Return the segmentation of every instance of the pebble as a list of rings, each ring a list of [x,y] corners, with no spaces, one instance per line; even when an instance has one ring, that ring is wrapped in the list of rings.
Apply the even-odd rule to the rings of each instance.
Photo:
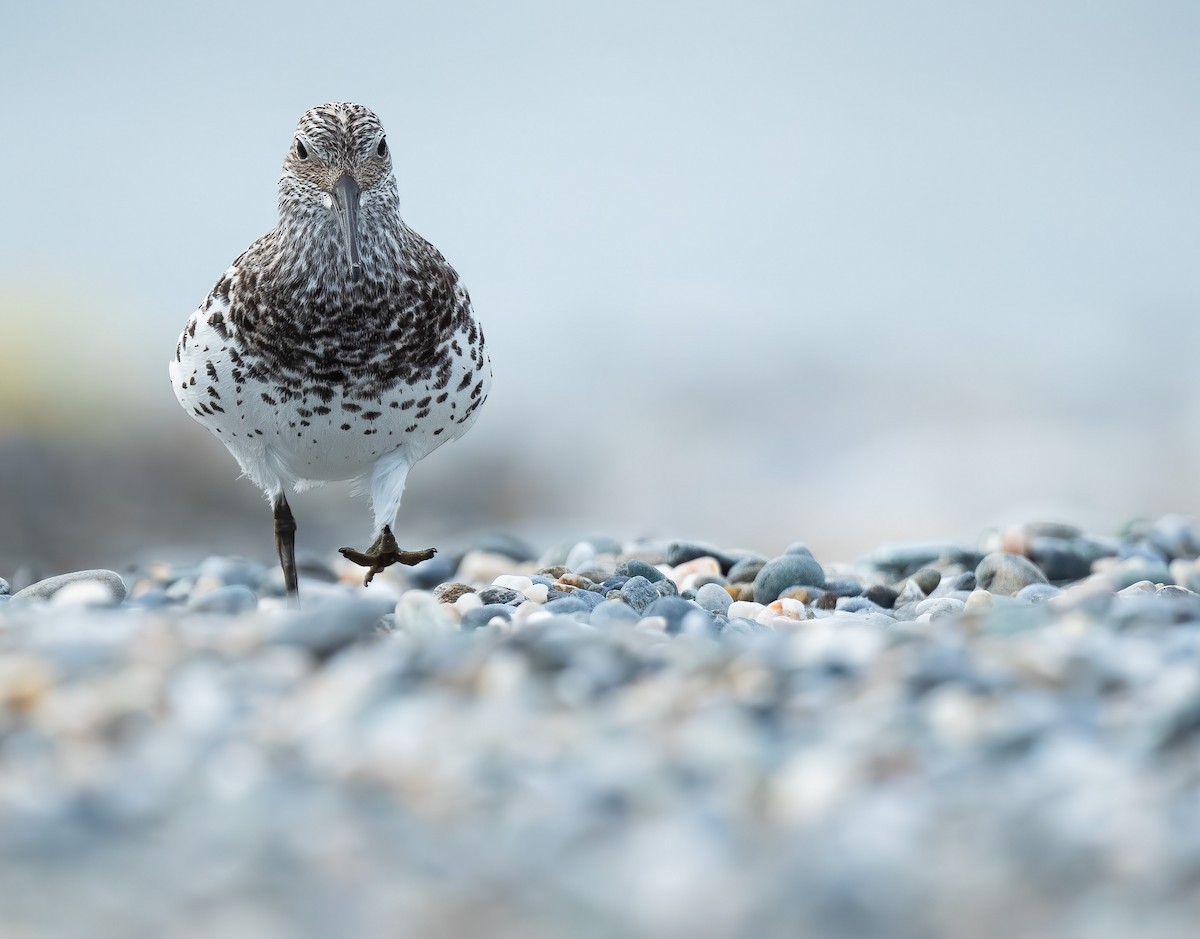
[[[526,599],[525,594],[518,590],[500,586],[493,586],[480,589],[476,592],[482,604],[487,605],[501,604],[518,605]]]
[[[120,575],[113,571],[102,569],[94,569],[73,572],[50,577],[36,582],[13,595],[13,601],[19,603],[51,600],[60,590],[78,585],[89,585],[84,588],[87,592],[82,594],[78,592],[74,595],[86,598],[86,605],[95,605],[97,599],[112,605],[118,604],[126,597],[127,587]],[[97,585],[104,593],[97,593],[90,585]]]
[[[326,657],[355,642],[367,637],[378,637],[381,618],[392,609],[393,604],[387,601],[368,598],[365,591],[359,595],[321,602],[307,601],[304,607],[287,615],[275,636],[275,642],[282,645],[302,647],[317,657]],[[430,594],[424,594],[432,604],[437,605],[436,599]],[[422,594],[419,590],[408,594]]]
[[[861,564],[821,566],[801,548],[770,561],[732,550],[667,561],[669,543],[589,544],[592,558],[574,571],[553,563],[534,575],[531,549],[480,540],[466,571],[493,576],[468,583],[457,564],[423,590],[400,571],[383,591],[306,574],[300,610],[285,610],[270,573],[255,590],[250,564],[211,558],[194,567],[156,566],[130,579],[132,600],[115,601],[105,578],[76,576],[35,602],[0,601],[0,866],[39,887],[6,897],[5,924],[47,923],[65,935],[89,935],[118,908],[126,933],[151,935],[205,907],[197,930],[212,935],[308,935],[321,922],[364,934],[387,933],[400,910],[408,922],[501,936],[573,934],[581,904],[614,935],[890,935],[929,932],[922,911],[937,909],[939,924],[976,924],[980,910],[1019,910],[1018,935],[1093,936],[1099,896],[1110,931],[1172,936],[1194,932],[1193,877],[1200,835],[1193,767],[1200,758],[1200,597],[1192,522],[1169,517],[1109,539],[1056,523],[1011,527],[980,542],[1009,552],[878,552]],[[820,583],[784,583],[762,604],[753,581],[783,560],[822,574]],[[1079,576],[1049,582],[1027,556],[1050,538]],[[90,609],[83,598],[100,589],[115,609]],[[725,579],[740,563],[756,570],[749,580]],[[538,884],[536,904],[511,885]],[[262,893],[280,901],[268,911],[252,899]],[[587,555],[573,539],[561,559]]]
[[[803,554],[789,554],[771,560],[762,567],[754,578],[754,598],[757,603],[769,603],[777,598],[786,589],[793,586],[805,586],[824,587],[825,577],[823,569],[811,556]]]
[[[476,607],[463,613],[460,622],[462,630],[475,629],[486,625],[497,617],[505,621],[512,621],[514,614],[514,608],[505,604],[493,604]]]
[[[705,612],[693,602],[674,596],[660,597],[651,603],[643,613],[644,617],[661,616],[666,622],[666,631],[673,634],[681,630],[684,619],[692,612]]]
[[[701,608],[715,614],[726,614],[732,602],[730,594],[721,586],[709,583],[699,587],[696,592],[695,601]]]
[[[216,613],[234,615],[255,609],[258,605],[258,595],[249,587],[241,583],[233,583],[197,594],[186,604],[189,610],[199,613]]]
[[[651,604],[661,596],[651,582],[642,576],[634,576],[629,579],[619,591],[622,600],[627,603],[638,613],[642,613]]]
[[[993,552],[984,557],[975,569],[975,577],[979,587],[994,594],[1011,596],[1027,585],[1035,583],[1047,583],[1046,577],[1033,563],[1023,556],[1004,552]]]

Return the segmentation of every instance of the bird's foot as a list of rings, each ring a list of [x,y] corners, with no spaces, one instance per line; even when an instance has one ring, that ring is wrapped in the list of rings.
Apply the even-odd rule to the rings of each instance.
[[[368,569],[364,579],[364,586],[369,585],[375,574],[394,564],[411,566],[435,557],[436,549],[431,548],[413,551],[400,550],[389,526],[385,526],[373,544],[364,553],[348,547],[338,549],[344,558]]]

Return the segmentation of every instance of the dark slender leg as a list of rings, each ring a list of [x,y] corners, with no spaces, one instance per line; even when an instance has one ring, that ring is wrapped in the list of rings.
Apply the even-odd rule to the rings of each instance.
[[[281,493],[273,505],[276,547],[283,572],[286,593],[290,606],[298,606],[298,582],[295,558],[294,539],[297,526],[285,496]]]
[[[339,549],[343,556],[354,563],[368,568],[363,584],[368,586],[375,574],[396,563],[411,566],[434,557],[436,549],[426,549],[414,551],[400,550],[389,526],[385,525],[382,532],[366,552],[362,552],[346,547]]]

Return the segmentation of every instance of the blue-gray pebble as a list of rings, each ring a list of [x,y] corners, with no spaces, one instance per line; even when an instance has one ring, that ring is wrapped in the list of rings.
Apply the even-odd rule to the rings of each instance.
[[[978,587],[998,595],[1012,596],[1025,586],[1035,583],[1046,583],[1047,579],[1039,568],[1029,560],[1021,555],[1004,552],[994,552],[985,556],[974,570]]]
[[[794,586],[825,587],[825,576],[822,567],[812,557],[801,554],[790,554],[776,558],[766,563],[754,578],[754,596],[756,602],[766,604],[773,602],[787,589]]]

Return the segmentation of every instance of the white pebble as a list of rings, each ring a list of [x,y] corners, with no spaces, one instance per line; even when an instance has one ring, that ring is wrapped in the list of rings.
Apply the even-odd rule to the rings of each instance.
[[[501,587],[523,593],[533,586],[533,582],[529,577],[522,575],[504,574],[495,578],[492,583],[495,586]]]
[[[532,584],[521,592],[529,600],[539,604],[543,604],[547,601],[549,588],[544,584]]]
[[[751,601],[735,601],[730,604],[726,615],[731,619],[738,618],[744,618],[754,620],[766,609],[766,605]]]

